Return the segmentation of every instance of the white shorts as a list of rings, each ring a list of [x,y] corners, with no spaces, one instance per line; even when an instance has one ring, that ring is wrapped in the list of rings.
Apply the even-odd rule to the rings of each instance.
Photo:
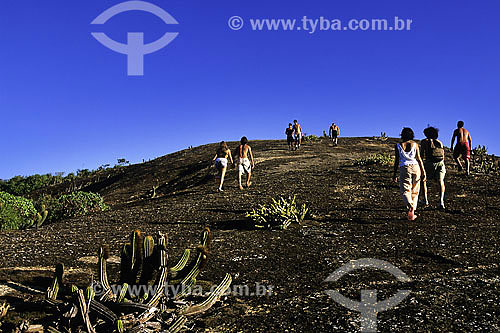
[[[222,171],[223,168],[227,168],[228,162],[229,161],[225,158],[217,158],[215,161],[215,167],[220,171]]]
[[[238,169],[240,174],[250,174],[252,169],[251,168],[251,164],[248,158],[240,158],[238,164]]]

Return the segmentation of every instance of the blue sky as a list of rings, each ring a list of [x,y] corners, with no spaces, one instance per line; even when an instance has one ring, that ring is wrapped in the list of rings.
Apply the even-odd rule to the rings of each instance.
[[[441,128],[441,138],[448,146],[457,120],[463,119],[472,136],[474,145],[487,145],[490,152],[500,154],[500,145],[494,136],[499,118],[500,32],[498,1],[383,1],[379,0],[309,1],[230,1],[150,0],[172,15],[180,24],[168,25],[150,13],[135,11],[119,14],[100,27],[89,23],[105,10],[122,1],[86,0],[3,0],[0,15],[0,109],[2,120],[0,178],[6,179],[14,176],[92,168],[124,158],[136,163],[187,147],[223,140],[238,140],[243,134],[252,139],[282,138],[287,123],[297,117],[307,133],[320,135],[333,120],[340,125],[344,136],[373,136],[383,131],[396,137],[404,125],[412,127],[420,139],[427,123]],[[414,20],[410,31],[318,31],[313,34],[302,31],[252,31],[248,20],[258,18],[287,18],[300,20],[303,16],[344,20],[400,17]],[[143,32],[148,43],[160,38],[165,32],[179,32],[178,37],[164,49],[145,57],[144,76],[127,76],[127,57],[109,50],[94,39],[90,32],[104,32],[111,38],[124,43],[128,32]],[[241,30],[233,31],[228,26],[228,19],[236,14],[246,22]]]

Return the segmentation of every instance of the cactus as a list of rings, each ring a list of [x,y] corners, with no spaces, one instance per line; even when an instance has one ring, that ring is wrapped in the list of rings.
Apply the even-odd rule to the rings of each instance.
[[[10,307],[11,306],[6,303],[2,303],[4,304],[0,305],[0,323],[1,321],[6,315]]]
[[[100,247],[98,254],[98,270],[99,282],[103,289],[103,293],[99,300],[104,300],[111,299],[113,296],[111,288],[108,281],[107,273],[106,262],[109,257],[109,251],[107,247]]]
[[[144,238],[143,248],[143,252],[142,269],[141,276],[139,280],[139,285],[146,285],[152,280],[155,269],[155,259],[154,252],[155,246],[153,237],[149,236]]]
[[[187,318],[184,316],[180,316],[167,330],[166,332],[171,333],[176,333],[180,331],[183,328],[187,321]]]
[[[201,313],[206,311],[212,307],[229,288],[232,281],[232,278],[230,274],[226,274],[225,278],[223,280],[216,288],[207,298],[207,299],[198,305],[188,307],[182,311],[182,315],[193,315]]]
[[[54,301],[58,298],[57,297],[60,287],[62,287],[62,283],[64,271],[64,265],[61,263],[56,265],[55,270],[54,277],[51,285],[47,290],[46,295],[46,299],[49,301]]]
[[[181,271],[186,265],[189,259],[191,251],[190,249],[186,249],[183,253],[182,257],[180,259],[176,265],[174,267],[170,268],[170,272],[174,273],[175,272]]]
[[[124,283],[121,288],[120,291],[120,293],[121,294],[117,295],[116,301],[117,303],[121,303],[124,302],[126,294],[127,294],[128,290],[128,284],[126,283]]]
[[[164,291],[168,276],[167,258],[166,248],[168,240],[167,236],[161,233],[159,236],[157,252],[159,252],[159,260],[160,272],[156,284],[157,287],[155,293],[146,305],[150,306],[157,306],[161,299],[164,295]]]
[[[89,315],[89,308],[86,301],[83,290],[78,290],[77,292],[78,304],[82,318],[82,319],[86,326],[87,330],[87,332],[91,333],[95,333],[94,327],[92,325]]]
[[[108,281],[106,262],[109,256],[107,248],[103,246],[98,249],[98,284],[103,287],[104,296],[97,300],[93,286],[81,290],[75,286],[70,287],[74,296],[71,303],[56,307],[62,315],[56,326],[64,330],[82,329],[91,332],[122,332],[126,331],[137,332],[146,327],[151,320],[155,320],[155,325],[162,324],[161,330],[168,332],[177,332],[182,329],[187,321],[186,315],[190,316],[206,311],[211,308],[229,287],[232,278],[228,273],[225,278],[205,300],[199,304],[182,309],[171,302],[189,296],[186,289],[169,300],[166,290],[167,283],[178,283],[184,287],[192,287],[196,282],[196,278],[207,262],[211,243],[212,235],[209,229],[205,228],[201,235],[200,244],[197,248],[196,256],[188,263],[192,251],[187,249],[173,269],[175,276],[175,280],[169,279],[167,248],[168,240],[167,234],[158,233],[155,246],[155,238],[148,236],[143,238],[140,232],[136,230],[129,237],[130,242],[122,247],[120,280],[136,282],[137,272],[141,272],[139,282],[150,286],[150,281],[154,280],[155,290],[153,294],[147,294],[146,290],[142,289],[143,295],[130,295],[131,288],[128,282],[124,282],[118,295],[114,296]],[[63,265],[57,265],[53,283],[47,292],[47,299],[55,299],[62,283]],[[74,318],[78,313],[81,318],[77,323],[78,327],[74,327],[75,320],[70,327],[66,318]],[[127,295],[131,296],[129,301],[124,299]]]
[[[48,215],[48,211],[46,209],[45,205],[43,205],[41,206],[42,210],[41,213],[37,213],[36,222],[36,228],[42,227],[41,226],[46,220]]]

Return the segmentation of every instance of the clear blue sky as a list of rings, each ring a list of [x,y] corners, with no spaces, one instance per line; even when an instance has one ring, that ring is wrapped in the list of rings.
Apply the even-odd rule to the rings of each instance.
[[[396,137],[404,125],[412,127],[420,139],[425,125],[431,124],[441,128],[441,137],[448,146],[457,120],[463,119],[472,136],[474,145],[485,144],[492,153],[500,153],[500,145],[496,139],[500,104],[500,25],[498,20],[500,1],[365,0],[321,1],[234,1],[150,0],[171,14],[180,25],[168,25],[152,14],[137,11],[119,14],[102,26],[93,26],[89,23],[104,10],[122,1],[96,0],[2,0],[0,15],[0,111],[2,116],[0,178],[97,167],[123,157],[133,162],[154,158],[186,147],[224,140],[237,140],[244,134],[250,139],[283,138],[283,131],[289,121],[298,118],[306,133],[320,135],[333,120],[340,125],[344,136],[372,136],[384,131]],[[251,18],[301,18],[305,15],[311,18],[349,19],[402,17],[413,20],[412,31],[319,31],[313,34],[302,31],[252,31],[247,20]],[[152,42],[168,31],[180,33],[166,48],[145,57],[145,75],[141,77],[126,76],[126,56],[107,49],[89,34],[95,31],[104,32],[117,41],[126,42],[127,32],[144,32],[146,42]],[[232,15],[240,15],[246,22],[240,31],[229,30],[227,22]]]

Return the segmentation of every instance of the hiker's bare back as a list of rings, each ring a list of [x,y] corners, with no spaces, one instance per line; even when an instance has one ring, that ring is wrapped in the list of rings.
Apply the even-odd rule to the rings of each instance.
[[[452,140],[454,141],[455,137],[457,139],[457,143],[464,143],[469,142],[471,141],[471,137],[469,131],[464,128],[458,128],[456,129],[455,129]]]

